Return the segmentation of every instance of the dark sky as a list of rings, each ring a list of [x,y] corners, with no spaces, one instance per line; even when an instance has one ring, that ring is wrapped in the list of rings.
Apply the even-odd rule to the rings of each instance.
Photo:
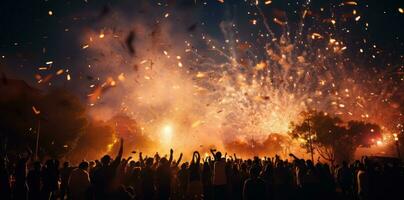
[[[34,76],[37,72],[39,66],[44,66],[47,61],[53,61],[55,66],[68,66],[73,69],[83,67],[86,56],[80,50],[82,44],[78,41],[79,35],[88,28],[96,29],[98,25],[97,21],[104,17],[109,17],[110,12],[119,12],[125,15],[131,15],[135,12],[143,12],[132,8],[143,3],[132,0],[3,0],[0,7],[0,70],[8,76],[25,80],[31,83],[35,82]],[[355,58],[360,48],[365,49],[365,59],[360,61],[368,64],[373,67],[384,67],[388,64],[402,66],[404,47],[404,14],[399,12],[399,8],[404,8],[404,1],[396,0],[357,0],[357,5],[339,6],[343,1],[312,0],[309,9],[315,14],[322,18],[328,18],[333,15],[339,23],[334,33],[344,38],[350,46],[349,51],[351,57]],[[250,1],[226,0],[222,3],[215,0],[162,0],[158,1],[150,1],[153,9],[142,14],[152,16],[156,13],[164,13],[167,9],[176,12],[188,11],[195,12],[195,22],[199,28],[221,41],[222,36],[218,27],[221,21],[228,19],[233,20],[239,24],[240,30],[249,28],[248,24],[251,19],[247,13],[251,10]],[[263,5],[265,1],[260,1],[260,7],[266,16],[275,16],[283,13],[290,24],[298,24],[297,14],[302,12],[302,1],[273,0],[270,5]],[[352,17],[343,17],[347,13],[351,13],[354,8],[361,17],[357,23]],[[66,81],[55,82],[56,85],[66,86]],[[377,50],[380,54],[375,59],[371,57]],[[274,32],[283,32],[275,26]],[[365,23],[369,24],[366,31]],[[345,29],[351,30],[348,34]],[[367,43],[362,43],[365,38]],[[48,12],[52,10],[52,16]],[[373,48],[374,44],[378,48]],[[77,69],[71,71],[81,71]]]

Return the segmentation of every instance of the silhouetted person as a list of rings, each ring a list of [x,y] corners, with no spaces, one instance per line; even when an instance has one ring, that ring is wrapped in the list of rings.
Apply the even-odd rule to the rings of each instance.
[[[27,181],[29,189],[29,194],[28,196],[30,200],[39,199],[40,199],[41,187],[41,164],[39,161],[35,161],[33,165],[33,169],[29,171],[27,178]]]
[[[10,177],[9,170],[8,172],[7,165],[7,161],[5,157],[1,157],[0,164],[0,197],[2,197],[2,199],[7,200],[11,198]]]
[[[335,196],[335,183],[333,175],[332,175],[328,164],[323,164],[319,162],[316,165],[317,173],[318,171],[319,183],[318,182],[319,197],[320,199],[329,198],[331,198]],[[351,196],[347,197],[349,198],[353,197]],[[351,178],[353,177],[352,175]]]
[[[246,200],[262,200],[266,199],[267,195],[266,188],[266,184],[264,180],[258,177],[260,172],[260,168],[256,165],[255,165],[251,167],[250,171],[250,175],[251,177],[245,181],[243,191],[243,199]]]
[[[89,199],[90,178],[88,172],[89,165],[88,162],[81,162],[78,168],[77,168],[72,171],[68,181],[69,194],[68,195],[69,199],[76,200],[80,200]]]
[[[129,187],[133,187],[131,188],[135,191],[133,192],[137,200],[138,199],[141,197],[141,188],[142,190],[141,183],[141,168],[136,166],[136,167],[133,168],[130,173],[130,179],[128,183]]]
[[[15,182],[14,199],[22,200],[23,199],[27,199],[28,193],[28,186],[26,181],[27,177],[27,158],[20,158],[17,162],[15,169]]]
[[[154,184],[154,176],[155,172],[153,168],[152,169],[153,161],[154,161],[153,158],[147,158],[145,163],[145,167],[141,172],[141,178],[142,194],[143,200],[153,199],[154,195],[155,195]]]
[[[208,158],[207,157],[203,165],[202,174],[202,179],[203,189],[204,199],[207,200],[212,200],[213,198],[213,191],[212,174],[212,170],[210,165],[209,164]]]
[[[357,178],[358,197],[361,200],[365,200],[369,199],[369,180],[368,173],[366,172],[364,164],[360,163],[358,167]]]
[[[318,195],[318,191],[317,190],[319,185],[319,181],[317,171],[314,166],[312,161],[311,160],[307,160],[306,162],[306,166],[304,172],[303,170],[301,171],[305,173],[302,174],[302,183],[303,195],[311,199],[317,199]]]
[[[113,199],[112,194],[114,191],[114,189],[119,189],[114,187],[114,183],[118,166],[120,164],[123,152],[123,138],[122,140],[121,138],[119,151],[115,159],[111,162],[111,159],[109,155],[105,155],[101,160],[101,166],[97,169],[94,172],[94,181],[93,179],[94,187],[94,194],[96,199]]]
[[[213,179],[214,195],[214,199],[217,200],[226,199],[226,188],[227,184],[226,167],[226,162],[224,158],[222,158],[222,154],[219,151],[215,153],[212,149],[211,152],[213,155],[215,159],[213,165]]]
[[[199,152],[195,151],[193,154],[193,157],[189,167],[189,178],[188,195],[189,199],[200,199],[202,198],[203,190],[203,186],[201,181],[200,166],[200,156]]]
[[[177,174],[177,176],[179,183],[179,190],[180,198],[183,199],[185,198],[185,195],[187,191],[188,187],[189,177],[188,162],[186,162],[181,165],[180,169]]]
[[[231,183],[231,194],[233,200],[241,200],[242,198],[243,185],[244,183],[242,179],[241,174],[240,172],[237,164],[233,164],[232,168],[231,179],[230,177]]]
[[[67,193],[68,189],[68,182],[72,169],[69,164],[69,162],[65,162],[63,163],[63,167],[60,171],[60,177],[61,181],[60,188],[60,199],[64,199]]]
[[[348,167],[348,163],[345,161],[343,161],[342,166],[338,169],[337,174],[337,179],[339,186],[340,186],[344,196],[347,198],[351,198],[352,192],[353,178],[353,174],[352,170]]]
[[[164,157],[160,159],[158,167],[156,171],[156,186],[159,200],[167,200],[170,198],[171,190],[171,183],[172,177],[171,168],[171,164],[173,157],[173,151],[171,148],[170,153],[170,157],[168,161],[165,157]]]
[[[43,185],[42,190],[42,194],[44,199],[56,199],[56,192],[58,191],[59,187],[58,180],[59,182],[59,169],[58,171],[59,166],[59,162],[60,161],[51,159],[46,161],[45,166],[42,172],[42,181]]]
[[[276,199],[288,199],[291,194],[290,193],[290,189],[291,179],[290,175],[291,173],[287,167],[286,165],[287,165],[284,161],[280,159],[278,155],[276,155],[274,165],[275,163],[275,167],[273,170],[273,190],[275,198]]]

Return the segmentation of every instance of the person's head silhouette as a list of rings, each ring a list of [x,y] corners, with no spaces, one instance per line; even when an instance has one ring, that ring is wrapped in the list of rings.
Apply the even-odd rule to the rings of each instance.
[[[222,156],[221,152],[219,150],[217,153],[216,151],[215,158],[216,160],[220,160]]]
[[[151,166],[153,165],[154,159],[152,158],[147,158],[146,161],[146,166],[150,167]]]
[[[111,160],[111,157],[109,155],[105,155],[101,158],[101,162],[103,166],[108,166]]]

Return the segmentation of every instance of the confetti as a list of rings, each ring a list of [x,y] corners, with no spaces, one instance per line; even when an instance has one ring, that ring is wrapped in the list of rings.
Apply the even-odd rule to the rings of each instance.
[[[255,68],[257,69],[255,70],[262,70],[267,66],[265,62],[266,61],[262,61],[259,63],[257,63]]]
[[[271,0],[267,0],[263,3],[266,5],[268,5],[272,3],[272,1]]]
[[[121,73],[120,75],[119,73],[118,80],[122,81],[126,80],[125,79],[124,73]]]
[[[282,26],[286,25],[285,22],[282,21],[276,18],[274,18],[273,21],[277,24]]]
[[[311,38],[314,39],[320,39],[324,37],[318,33],[312,33]]]
[[[35,107],[36,106],[32,106],[32,109],[35,115],[38,115],[42,112]]]
[[[201,72],[198,72],[196,75],[197,78],[201,78],[205,77],[205,73]]]
[[[254,25],[258,24],[257,23],[257,19],[256,21],[255,19],[250,22]]]
[[[354,6],[358,5],[357,2],[351,1],[347,2],[344,2],[343,5],[354,5]]]

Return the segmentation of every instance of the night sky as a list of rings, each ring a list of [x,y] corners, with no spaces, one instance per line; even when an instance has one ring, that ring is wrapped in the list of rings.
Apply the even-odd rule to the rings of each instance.
[[[48,61],[52,61],[53,70],[60,68],[69,69],[73,78],[83,80],[89,77],[97,78],[96,72],[89,72],[86,68],[90,61],[86,52],[81,48],[83,44],[79,37],[87,30],[99,30],[112,27],[104,27],[102,21],[112,17],[116,12],[124,16],[131,17],[140,15],[147,18],[151,17],[150,23],[156,22],[158,17],[162,18],[166,12],[170,12],[171,18],[175,17],[181,29],[191,28],[200,30],[218,40],[224,40],[218,25],[221,21],[230,19],[238,24],[241,37],[248,41],[256,37],[250,33],[260,33],[265,27],[259,22],[257,28],[250,31],[250,22],[258,12],[250,10],[255,1],[227,0],[223,2],[214,0],[194,0],[144,1],[122,0],[111,1],[105,0],[79,0],[75,1],[63,0],[3,0],[0,9],[0,25],[1,29],[0,38],[0,70],[8,77],[25,80],[29,83],[45,89],[47,86],[36,84],[35,74],[45,74],[37,71],[39,67],[46,66]],[[365,67],[385,68],[394,66],[395,73],[401,73],[402,69],[404,46],[404,16],[403,12],[404,2],[399,0],[379,1],[381,0],[352,1],[342,5],[345,1],[335,1],[313,0],[309,6],[309,10],[313,13],[312,17],[330,18],[334,17],[337,22],[332,34],[342,37],[349,46],[346,55]],[[259,6],[266,17],[271,18],[281,15],[290,25],[289,31],[293,32],[299,20],[298,17],[303,10],[304,1],[291,1],[275,0],[266,6],[263,1],[259,1]],[[70,83],[60,78],[53,78],[51,84],[77,90],[77,82]],[[275,33],[282,33],[283,29],[278,27],[270,20],[271,27]],[[309,20],[305,26],[312,26],[316,29],[328,30],[320,25],[312,25]],[[353,10],[358,13],[354,16],[350,16]],[[144,4],[148,4],[148,9],[142,9]],[[359,20],[355,21],[355,16],[361,16]]]

